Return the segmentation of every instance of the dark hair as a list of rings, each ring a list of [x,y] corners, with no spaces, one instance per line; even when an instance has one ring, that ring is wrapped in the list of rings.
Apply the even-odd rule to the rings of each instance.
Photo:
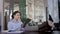
[[[12,13],[12,19],[14,19],[14,15],[16,15],[16,13],[20,13],[20,17],[21,15],[22,14],[18,11],[16,11]]]

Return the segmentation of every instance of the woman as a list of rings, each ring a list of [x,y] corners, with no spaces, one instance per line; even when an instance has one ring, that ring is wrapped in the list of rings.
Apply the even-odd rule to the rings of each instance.
[[[12,20],[9,21],[7,26],[9,31],[11,30],[14,31],[18,31],[22,30],[21,25],[22,25],[21,18],[20,20],[21,15],[19,11],[16,11],[12,13]]]

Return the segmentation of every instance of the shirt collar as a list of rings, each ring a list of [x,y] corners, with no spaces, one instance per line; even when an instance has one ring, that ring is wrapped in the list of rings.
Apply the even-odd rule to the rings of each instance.
[[[17,23],[19,23],[20,20],[21,22],[21,19],[19,19],[15,22]],[[12,19],[13,24],[15,21]]]

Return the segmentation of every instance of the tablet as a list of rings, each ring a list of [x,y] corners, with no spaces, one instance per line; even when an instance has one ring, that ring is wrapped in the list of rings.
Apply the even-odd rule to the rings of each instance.
[[[32,19],[27,18],[24,23],[23,26],[24,29],[25,27],[31,20]]]

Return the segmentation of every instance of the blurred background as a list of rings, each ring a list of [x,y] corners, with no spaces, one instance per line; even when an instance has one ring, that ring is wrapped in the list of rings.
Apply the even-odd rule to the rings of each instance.
[[[53,20],[54,20],[54,23],[59,23],[60,19],[60,0],[0,0],[1,7],[0,5],[1,9],[0,7],[0,23],[1,27],[0,25],[1,30],[7,30],[7,23],[12,19],[11,16],[14,11],[17,11],[21,12],[22,16],[21,21],[22,19],[23,24],[24,22],[26,19],[26,18],[30,18],[31,20],[29,24],[28,23],[29,28],[31,28],[33,30],[34,27],[35,29],[36,27],[35,31],[37,28],[37,31],[39,27],[37,26],[40,25],[48,19],[50,17],[48,15],[50,14],[51,15]],[[1,1],[2,1],[2,2],[1,3]],[[32,28],[32,27],[33,27],[33,28]],[[28,29],[28,30],[29,30],[29,29]]]

